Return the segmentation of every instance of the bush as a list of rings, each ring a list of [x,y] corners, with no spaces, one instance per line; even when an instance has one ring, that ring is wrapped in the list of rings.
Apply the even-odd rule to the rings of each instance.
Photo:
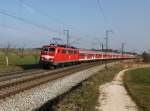
[[[150,54],[146,52],[143,52],[142,56],[143,58],[143,62],[147,62],[146,63],[150,62]]]

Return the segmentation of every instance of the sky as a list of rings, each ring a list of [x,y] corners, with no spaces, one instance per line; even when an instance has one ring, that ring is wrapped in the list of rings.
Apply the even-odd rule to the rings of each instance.
[[[4,47],[9,43],[14,47],[27,47],[25,48],[34,47],[42,47],[42,45],[49,44],[52,38],[60,38],[59,43],[66,43],[66,34],[63,30],[69,30],[70,38],[69,40],[70,44],[80,48],[84,48],[88,49],[95,48],[100,48],[100,44],[105,44],[105,35],[106,30],[110,30],[113,32],[109,34],[109,38],[108,42],[109,44],[109,48],[117,49],[121,49],[121,43],[124,42],[126,51],[132,51],[141,52],[146,51],[150,49],[150,11],[150,0],[98,0],[80,0],[0,0],[0,47]]]

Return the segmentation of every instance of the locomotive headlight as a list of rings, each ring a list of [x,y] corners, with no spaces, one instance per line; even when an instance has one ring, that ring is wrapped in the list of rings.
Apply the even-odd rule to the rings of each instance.
[[[45,55],[41,56],[46,59],[53,59],[55,57],[53,56]]]
[[[54,56],[50,56],[48,55],[44,58],[49,59],[54,58]]]
[[[47,59],[50,59],[50,56],[48,55],[44,57]]]

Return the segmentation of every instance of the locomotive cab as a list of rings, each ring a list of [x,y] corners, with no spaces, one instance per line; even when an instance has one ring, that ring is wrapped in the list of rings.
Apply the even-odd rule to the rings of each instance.
[[[40,65],[45,68],[47,68],[51,66],[52,66],[54,61],[56,48],[53,46],[44,46],[41,51],[40,61]]]

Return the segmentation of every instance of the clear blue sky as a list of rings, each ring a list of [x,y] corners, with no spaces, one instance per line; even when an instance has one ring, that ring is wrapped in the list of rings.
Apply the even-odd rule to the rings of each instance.
[[[109,35],[109,47],[116,49],[121,49],[121,42],[126,42],[125,48],[129,51],[135,50],[139,52],[150,49],[150,1],[148,0],[100,0],[102,8],[107,20],[106,21],[102,15],[102,10],[99,10],[97,0],[0,0],[0,12],[3,12],[20,17],[33,23],[40,25],[41,28],[15,19],[4,15],[0,14],[0,46],[3,46],[9,42],[18,47],[22,47],[22,44],[25,44],[26,47],[40,47],[45,44],[48,44],[50,40],[54,37],[59,37],[65,42],[67,37],[63,33],[63,29],[69,29],[71,37],[69,41],[75,41],[79,38],[81,38],[79,41],[74,43],[74,45],[84,48],[99,48],[99,41],[104,42],[105,30],[109,30],[112,29],[114,33]]]

